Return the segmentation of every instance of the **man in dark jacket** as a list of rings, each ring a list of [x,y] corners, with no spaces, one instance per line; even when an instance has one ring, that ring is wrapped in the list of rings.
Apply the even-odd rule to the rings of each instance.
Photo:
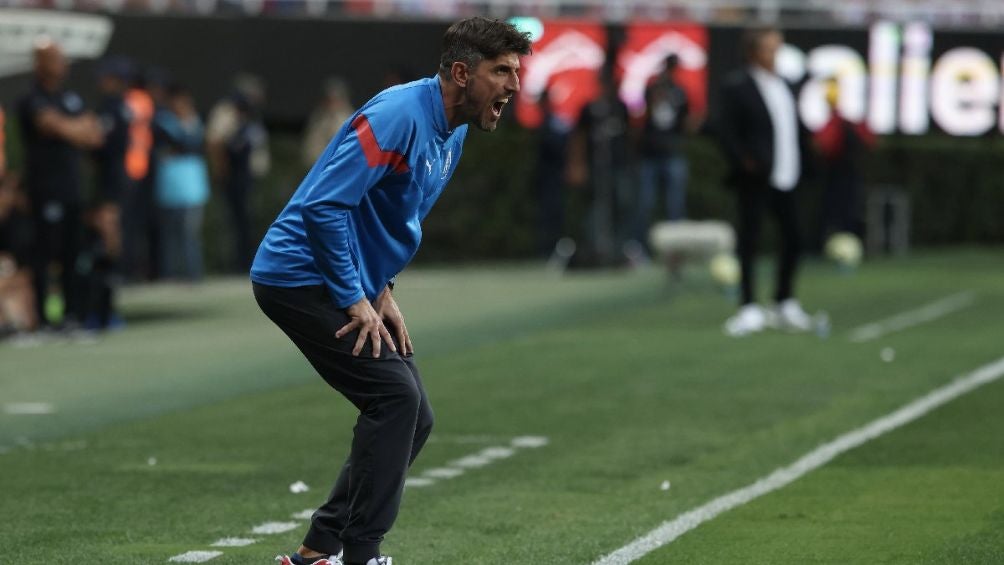
[[[34,276],[37,314],[42,324],[50,322],[46,317],[45,305],[49,292],[49,268],[52,261],[58,262],[61,274],[61,289],[64,307],[63,321],[70,327],[80,325],[82,283],[77,271],[82,211],[81,151],[97,148],[103,141],[102,131],[96,116],[86,112],[81,97],[63,86],[68,66],[59,46],[46,38],[34,45],[34,81],[31,91],[18,103],[19,119],[25,151],[25,184],[31,208],[36,237],[32,266]]]
[[[775,324],[787,329],[803,331],[810,329],[811,320],[794,296],[794,281],[800,250],[795,189],[803,176],[808,134],[804,126],[800,123],[793,88],[776,72],[775,57],[783,42],[783,35],[774,28],[749,29],[741,40],[746,67],[733,73],[726,79],[721,95],[720,138],[731,167],[729,180],[738,197],[738,249],[742,278],[742,304],[738,313],[725,323],[725,332],[737,337],[756,332]],[[764,208],[769,208],[778,222],[781,242],[774,307],[765,310],[757,304],[754,289],[754,264]]]

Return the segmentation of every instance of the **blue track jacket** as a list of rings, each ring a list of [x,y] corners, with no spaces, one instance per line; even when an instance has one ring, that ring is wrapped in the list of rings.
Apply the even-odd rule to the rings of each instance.
[[[373,302],[387,283],[407,265],[418,249],[422,235],[421,224],[457,167],[468,125],[449,130],[438,76],[389,88],[371,99],[346,122],[298,187],[288,204],[270,227],[257,252],[251,271],[251,280],[260,284],[284,287],[325,284],[336,306],[344,309],[365,297]]]

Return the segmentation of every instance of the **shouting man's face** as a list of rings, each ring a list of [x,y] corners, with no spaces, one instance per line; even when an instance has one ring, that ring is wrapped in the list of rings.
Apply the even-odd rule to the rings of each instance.
[[[465,88],[466,98],[464,105],[464,113],[469,121],[483,131],[494,131],[498,124],[504,107],[520,89],[518,74],[519,68],[519,56],[515,53],[510,53],[488,60],[482,60],[470,74]]]

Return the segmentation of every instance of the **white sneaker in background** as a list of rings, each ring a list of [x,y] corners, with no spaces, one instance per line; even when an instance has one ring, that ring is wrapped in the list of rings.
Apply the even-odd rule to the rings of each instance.
[[[812,318],[802,307],[797,299],[791,298],[781,302],[777,307],[778,326],[783,330],[805,332],[812,330],[813,326]]]
[[[739,337],[762,331],[766,327],[767,317],[764,310],[758,304],[748,304],[740,308],[741,309],[735,315],[726,320],[723,330],[726,334],[733,337]]]

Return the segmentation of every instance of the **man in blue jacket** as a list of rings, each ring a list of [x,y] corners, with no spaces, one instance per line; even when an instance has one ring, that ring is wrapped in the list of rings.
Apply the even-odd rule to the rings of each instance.
[[[251,270],[255,296],[264,313],[286,333],[330,386],[346,397],[360,411],[349,456],[326,503],[315,512],[302,546],[293,556],[277,558],[285,565],[335,565],[342,550],[346,565],[390,565],[392,559],[380,555],[379,544],[396,519],[407,471],[430,434],[433,415],[413,359],[412,342],[392,293],[394,278],[414,256],[421,239],[421,224],[456,168],[469,122],[485,132],[495,130],[504,107],[519,90],[520,55],[530,54],[530,38],[505,22],[475,17],[452,24],[445,34],[438,75],[385,90],[366,103],[344,125],[309,172],[262,241]]]

